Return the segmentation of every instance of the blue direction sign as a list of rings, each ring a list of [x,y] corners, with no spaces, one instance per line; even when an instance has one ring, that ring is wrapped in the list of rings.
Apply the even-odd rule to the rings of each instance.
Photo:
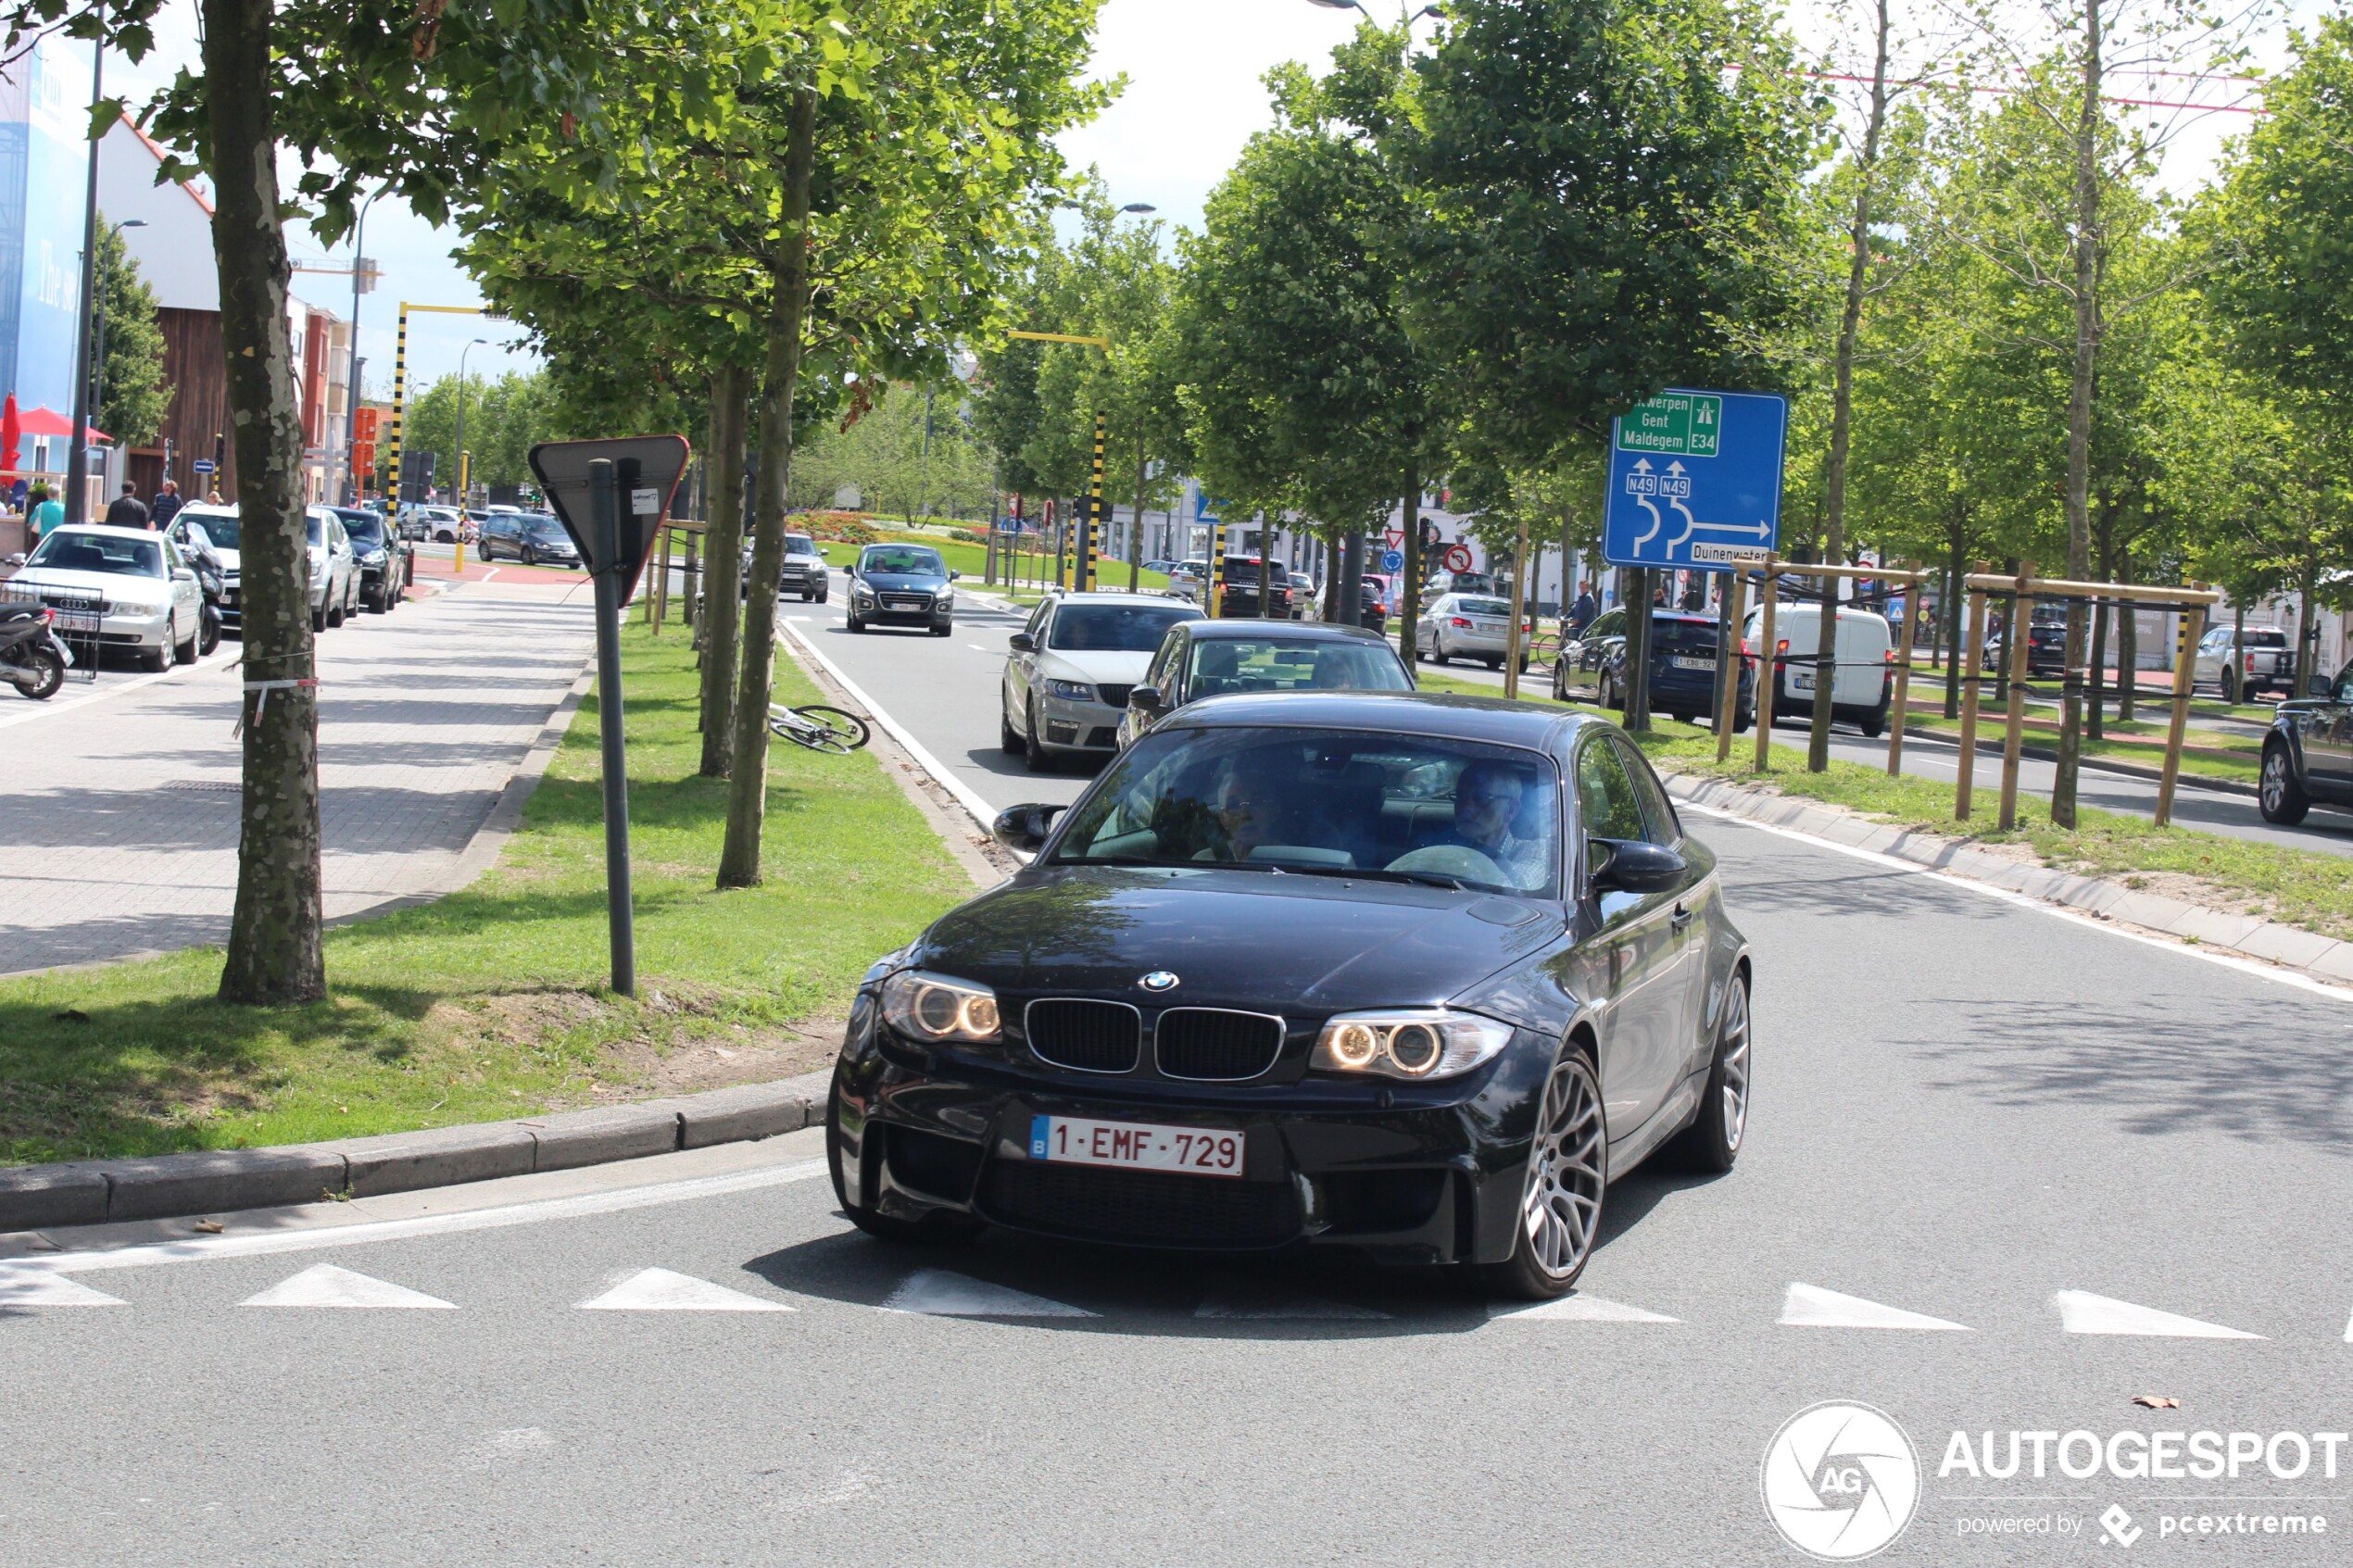
[[[1669,389],[1613,422],[1603,555],[1613,565],[1721,571],[1764,557],[1777,548],[1787,420],[1787,399],[1775,395]]]
[[[1395,573],[1403,571],[1404,563],[1403,551],[1392,549],[1384,552],[1380,558],[1380,571],[1389,573]]]

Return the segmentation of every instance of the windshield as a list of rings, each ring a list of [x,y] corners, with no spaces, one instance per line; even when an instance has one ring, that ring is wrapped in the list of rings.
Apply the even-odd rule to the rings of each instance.
[[[1509,606],[1500,599],[1466,597],[1455,600],[1456,612],[1468,615],[1509,617]]]
[[[1557,775],[1551,762],[1536,753],[1449,739],[1254,727],[1165,730],[1146,735],[1118,760],[1075,814],[1054,855],[1055,863],[1214,864],[1330,874],[1355,874],[1550,897],[1557,884],[1561,815]]]
[[[1398,659],[1383,646],[1367,643],[1271,637],[1206,639],[1194,644],[1189,690],[1193,698],[1230,693],[1302,690],[1410,690],[1412,685]]]
[[[862,571],[887,574],[945,576],[941,557],[932,548],[918,546],[892,546],[870,548],[862,559]]]
[[[1048,633],[1048,647],[1061,651],[1149,652],[1158,647],[1168,626],[1177,621],[1201,619],[1199,612],[1187,606],[1161,601],[1148,601],[1133,604],[1065,604],[1054,615]]]
[[[182,510],[181,516],[191,524],[201,526],[205,533],[216,548],[233,551],[240,548],[240,521],[238,517],[207,512],[200,513]]]
[[[159,541],[154,538],[129,539],[86,533],[59,532],[45,537],[28,558],[25,567],[157,577],[162,575],[162,555]]]
[[[1494,583],[1489,574],[1478,572],[1453,573],[1451,586],[1456,591],[1491,593],[1494,591]]]
[[[786,556],[813,556],[818,554],[813,539],[806,535],[787,533],[785,537],[785,548]]]
[[[1227,558],[1225,566],[1226,582],[1229,584],[1244,583],[1255,585],[1259,579],[1259,564],[1257,560],[1240,558]],[[1274,584],[1286,584],[1289,579],[1283,562],[1273,562],[1271,580]]]
[[[531,514],[523,517],[522,521],[524,531],[536,539],[560,539],[567,537],[559,520],[548,514]]]
[[[383,537],[379,522],[372,514],[356,511],[343,511],[338,513],[344,523],[346,533],[356,546],[373,546],[383,544]]]

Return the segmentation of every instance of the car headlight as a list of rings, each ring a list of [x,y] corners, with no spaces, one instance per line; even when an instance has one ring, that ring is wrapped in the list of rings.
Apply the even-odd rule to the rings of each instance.
[[[1000,1038],[1000,1017],[995,993],[988,987],[920,971],[903,971],[886,979],[879,992],[885,1018],[900,1035],[921,1041],[995,1042]]]
[[[1335,1015],[1325,1024],[1309,1061],[1317,1070],[1417,1080],[1450,1077],[1479,1066],[1500,1053],[1512,1038],[1512,1026],[1489,1018],[1441,1008],[1355,1012]]]
[[[385,551],[376,550],[358,557],[359,564],[366,566],[380,566],[385,561]]]
[[[1087,684],[1050,679],[1042,683],[1048,695],[1066,701],[1092,702],[1096,695],[1094,686]]]
[[[853,587],[853,597],[861,600],[871,599],[873,596],[872,590],[862,582]]]

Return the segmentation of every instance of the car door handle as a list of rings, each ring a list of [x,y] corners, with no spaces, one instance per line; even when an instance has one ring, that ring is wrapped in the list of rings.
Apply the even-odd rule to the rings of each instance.
[[[1684,904],[1678,904],[1670,917],[1670,927],[1675,933],[1680,934],[1688,928],[1696,916],[1696,909]]]

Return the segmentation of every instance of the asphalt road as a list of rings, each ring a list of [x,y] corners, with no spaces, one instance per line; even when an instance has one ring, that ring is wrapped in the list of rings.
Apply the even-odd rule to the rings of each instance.
[[[2205,789],[2185,782],[2176,792],[2173,822],[2179,826],[2254,842],[2353,857],[2353,815],[2317,807],[2303,823],[2291,829],[2264,822],[2253,796]],[[2084,806],[2120,814],[2153,819],[2158,783],[2086,765],[2079,773],[2078,797]],[[1905,740],[1904,772],[1950,782],[1958,776],[1960,753],[1957,742],[1910,733]],[[1977,796],[1988,814],[1998,801],[2001,759],[2000,719],[1994,715],[1990,742],[1982,720],[1978,745]],[[1883,769],[1887,759],[1887,740],[1867,740],[1850,726],[1837,725],[1831,732],[1831,754],[1839,759]],[[2048,799],[2055,765],[2029,757],[2020,762],[2020,792]],[[1502,673],[1455,663],[1440,671],[1452,679],[1502,688]],[[1540,663],[1522,679],[1521,695],[1530,700],[1550,701],[1549,671]],[[1785,717],[1775,729],[1778,744],[1804,747],[1806,734],[1801,721]],[[1735,743],[1753,745],[1753,732]]]
[[[893,1248],[856,1236],[837,1213],[809,1137],[415,1199],[398,1229],[306,1231],[261,1218],[166,1248],[1,1264],[0,1563],[566,1563],[1655,1564],[1801,1564],[1759,1500],[1760,1466],[1780,1424],[1824,1399],[1875,1405],[1908,1434],[1921,1477],[1917,1517],[1878,1562],[1933,1565],[2107,1562],[2108,1527],[2156,1562],[2339,1564],[2353,1524],[2353,1444],[2291,1481],[2258,1464],[2213,1481],[1949,1474],[1953,1434],[2171,1432],[2343,1433],[2353,1358],[2353,997],[1750,824],[1696,817],[1755,953],[1757,1101],[1742,1164],[1721,1179],[1640,1171],[1616,1186],[1575,1315],[1497,1316],[1447,1282],[1325,1260],[1165,1259],[990,1238],[970,1248]],[[997,760],[989,686],[1005,623],[966,608],[954,639],[806,631],[870,696],[991,802],[1075,793],[1079,776],[1028,780]],[[583,1311],[614,1288],[641,1304],[689,1290],[642,1271],[667,1270],[777,1311]],[[2327,1535],[2179,1538],[2162,1519],[2322,1516]],[[371,1291],[372,1280],[447,1306],[369,1311],[298,1304]],[[1818,1291],[1942,1320],[1946,1328],[1842,1326],[1863,1311]],[[2096,1298],[2196,1321],[2137,1324]],[[122,1305],[44,1305],[77,1285]]]

